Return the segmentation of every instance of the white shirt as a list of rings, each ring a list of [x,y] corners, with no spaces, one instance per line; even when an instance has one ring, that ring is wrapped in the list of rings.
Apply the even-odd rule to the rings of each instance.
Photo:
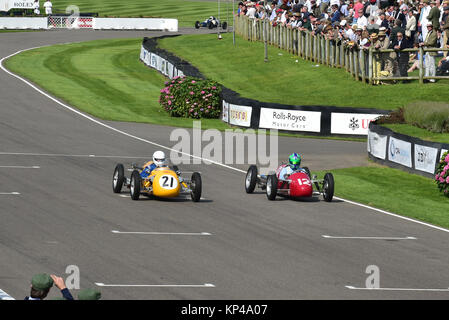
[[[44,4],[44,6],[46,14],[52,14],[52,3],[50,1],[46,1]]]
[[[357,26],[362,27],[360,28],[365,29],[368,24],[368,22],[367,18],[363,15],[357,19]]]
[[[256,9],[253,7],[252,7],[248,9],[247,12],[246,16],[248,16],[250,18],[255,18]]]

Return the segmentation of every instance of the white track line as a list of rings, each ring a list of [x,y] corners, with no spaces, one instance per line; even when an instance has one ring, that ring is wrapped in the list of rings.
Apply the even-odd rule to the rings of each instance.
[[[353,290],[359,290],[378,291],[421,291],[440,292],[449,292],[449,288],[445,289],[441,289],[435,288],[436,289],[430,288],[368,288],[349,286],[344,286],[347,288]]]
[[[4,291],[0,289],[0,300],[16,300]]]
[[[0,168],[4,168],[19,169],[38,169],[41,167],[39,166],[0,166]]]
[[[20,195],[20,193],[18,192],[0,192],[0,195]]]
[[[416,223],[435,229],[449,233],[449,229],[437,226],[417,220],[403,216],[396,214],[383,210],[366,205],[352,201],[337,197],[334,196],[335,199],[339,200],[355,205],[369,209],[378,212],[395,217],[401,219]]]
[[[100,158],[120,158],[135,159],[140,158],[144,159],[148,159],[150,156],[133,156],[111,155],[96,155],[88,154],[90,155],[84,154],[85,155],[79,154],[54,154],[32,153],[27,153],[5,152],[0,152],[0,155],[11,155],[32,156],[37,156],[58,157],[79,157]]]
[[[160,285],[154,284],[133,285],[125,284],[113,284],[95,283],[95,285],[103,287],[191,287],[193,288],[197,287],[210,288],[215,287],[215,285],[210,283],[200,284],[201,285],[189,284],[158,284]]]
[[[409,237],[359,237],[355,236],[351,237],[352,236],[338,236],[322,235],[323,238],[332,239],[349,239],[376,240],[417,240],[417,238],[408,236]]]
[[[213,234],[205,232],[195,233],[185,233],[165,232],[123,232],[116,230],[111,230],[112,233],[117,234],[130,234],[149,235],[178,235],[197,236],[209,236]]]
[[[206,160],[211,163],[220,166],[242,173],[246,173],[246,171],[208,159],[182,152],[142,138],[135,136],[106,124],[99,121],[90,116],[83,113],[59,101],[34,85],[30,82],[6,69],[3,65],[3,61],[7,59],[23,52],[39,48],[41,47],[35,47],[18,51],[1,59],[0,60],[0,67],[3,71],[25,83],[38,92],[66,109],[71,111],[99,125],[121,134],[137,140],[143,142],[156,146],[160,148],[179,153],[200,160]],[[402,219],[429,227],[435,229],[449,233],[449,229],[447,229],[419,221],[414,219],[408,218],[382,210],[358,203],[341,198],[335,197],[334,198],[348,203],[366,208]]]

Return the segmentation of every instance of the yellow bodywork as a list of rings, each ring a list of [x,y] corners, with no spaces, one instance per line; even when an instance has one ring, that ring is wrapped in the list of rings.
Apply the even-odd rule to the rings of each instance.
[[[142,180],[142,184],[145,189],[149,188],[151,184],[149,178],[154,177],[152,179],[153,195],[159,197],[175,197],[180,194],[181,186],[179,179],[177,175],[174,171],[167,167],[161,167],[153,170],[150,175],[147,179]],[[182,186],[186,187],[185,182]]]

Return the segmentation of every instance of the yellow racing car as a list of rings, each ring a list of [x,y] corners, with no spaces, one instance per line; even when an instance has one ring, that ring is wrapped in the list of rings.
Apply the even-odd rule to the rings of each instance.
[[[123,186],[129,188],[132,200],[138,200],[141,194],[163,198],[173,198],[185,194],[190,194],[193,202],[199,202],[201,198],[202,184],[201,175],[197,172],[193,172],[190,181],[183,179],[177,165],[172,168],[167,166],[155,168],[145,179],[140,176],[143,168],[133,164],[131,168],[132,172],[130,178],[125,177],[125,172],[123,164],[117,164],[114,171],[112,185],[114,193],[120,193]]]

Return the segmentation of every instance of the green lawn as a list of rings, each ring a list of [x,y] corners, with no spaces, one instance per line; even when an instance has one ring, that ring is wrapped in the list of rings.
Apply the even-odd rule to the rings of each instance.
[[[420,138],[420,139],[434,142],[449,143],[449,133],[436,133],[410,125],[406,124],[382,124],[382,126],[389,128],[394,131],[403,134],[411,136]]]
[[[193,27],[196,20],[202,21],[212,15],[218,17],[218,6],[217,1],[202,1],[180,0],[165,0],[161,1],[151,0],[136,0],[132,1],[110,0],[59,0],[53,2],[53,12],[64,12],[69,5],[74,5],[78,6],[81,12],[97,12],[100,16],[117,17],[149,17],[172,18],[178,19],[180,27]],[[232,20],[232,2],[226,1],[221,1],[220,8],[220,16],[224,22],[228,16]],[[41,1],[41,6],[43,5],[43,1]],[[45,10],[41,9],[42,13]]]
[[[435,182],[431,179],[416,175],[407,173],[399,170],[373,164],[368,167],[358,167],[343,169],[332,170],[335,180],[335,195],[345,199],[354,201],[433,224],[447,228],[449,228],[449,199],[439,192]],[[318,172],[319,177],[323,176],[325,172]]]
[[[345,71],[341,69],[335,69],[305,61],[282,50],[268,46],[269,63],[264,63],[264,43],[246,41],[237,36],[234,48],[231,33],[223,34],[223,40],[217,40],[217,35],[190,35],[164,39],[159,42],[161,47],[172,52],[195,65],[205,75],[236,91],[245,97],[267,102],[298,105],[327,105],[374,108],[383,109],[394,109],[416,100],[447,101],[448,81],[440,81],[434,84],[419,85],[419,83],[400,84],[384,86],[373,86],[356,81]]]
[[[192,127],[192,119],[172,118],[166,112],[162,110],[158,102],[160,91],[164,86],[165,77],[141,63],[139,59],[141,39],[121,39],[119,40],[103,40],[81,43],[51,46],[24,52],[7,60],[6,67],[12,71],[21,75],[31,80],[50,93],[62,99],[81,110],[103,119],[110,120],[140,122],[186,127]],[[216,128],[220,129],[229,128],[226,124],[217,119],[203,119],[202,128]]]

